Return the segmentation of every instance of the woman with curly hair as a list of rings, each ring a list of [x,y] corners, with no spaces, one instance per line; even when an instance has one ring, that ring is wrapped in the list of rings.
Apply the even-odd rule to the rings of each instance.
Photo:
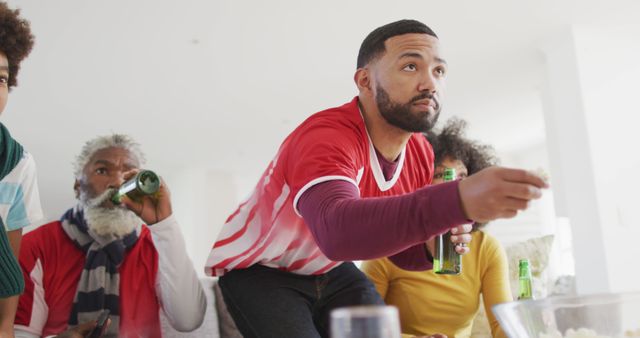
[[[19,294],[24,290],[24,282],[22,273],[16,259],[18,255],[22,233],[22,229],[42,217],[36,180],[36,173],[34,160],[17,141],[12,138],[7,128],[0,122],[0,284],[0,338],[13,337],[13,323],[18,302]],[[2,113],[7,103],[9,91],[18,84],[17,77],[21,62],[25,59],[32,49],[34,38],[30,30],[29,22],[21,18],[19,11],[10,9],[4,2],[0,2],[0,113]]]
[[[480,294],[482,294],[493,337],[506,337],[491,311],[492,305],[513,300],[509,286],[507,258],[503,248],[496,239],[481,230],[484,224],[474,224],[470,252],[462,257],[462,271],[460,275],[437,275],[432,270],[422,271],[407,271],[399,268],[386,258],[365,262],[362,268],[375,285],[385,302],[398,307],[403,332],[409,337],[431,335],[437,333],[445,334],[450,337],[470,337],[473,322],[480,305]],[[468,140],[464,135],[466,122],[456,119],[450,119],[439,133],[429,132],[426,136],[433,147],[435,158],[434,184],[442,183],[445,168],[456,168],[457,179],[462,179],[496,163],[491,147]],[[433,248],[433,238],[427,243],[427,247]]]

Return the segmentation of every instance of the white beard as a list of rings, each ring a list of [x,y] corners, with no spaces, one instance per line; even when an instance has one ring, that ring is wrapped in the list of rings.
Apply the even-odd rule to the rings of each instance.
[[[113,195],[115,189],[109,189],[95,198],[87,198],[86,194],[81,193],[81,202],[83,206],[85,220],[90,231],[99,236],[115,236],[120,238],[130,233],[144,222],[132,211],[123,207],[118,207],[108,208],[100,206]]]

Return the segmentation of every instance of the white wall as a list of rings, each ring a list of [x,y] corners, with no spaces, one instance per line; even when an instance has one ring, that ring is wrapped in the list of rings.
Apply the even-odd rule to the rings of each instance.
[[[640,153],[636,147],[639,143],[637,137],[640,124],[640,110],[638,104],[638,96],[640,73],[640,25],[630,25],[598,26],[579,26],[575,28],[576,45],[588,133],[589,133],[595,184],[597,191],[597,198],[606,256],[608,273],[612,291],[621,291],[640,290],[640,271],[631,267],[633,259],[640,256],[640,248],[637,244],[637,240],[640,236],[640,222],[636,214],[640,198],[637,193],[640,189],[640,183],[633,175],[640,167]]]
[[[636,127],[640,121],[635,100],[640,69],[636,63],[640,54],[640,25],[579,25],[563,31],[547,47],[548,91],[545,109],[548,139],[554,146],[550,147],[552,174],[556,176],[556,195],[560,214],[568,216],[572,227],[578,289],[583,293],[640,290],[640,272],[628,266],[632,259],[640,254],[640,249],[635,243],[640,231],[640,223],[632,217],[634,209],[640,200],[635,193],[640,187],[630,174],[640,165],[640,156],[634,147]]]
[[[171,182],[171,191],[173,202],[173,210],[183,228],[183,233],[188,243],[187,247],[188,253],[192,259],[198,273],[203,277],[205,261],[213,244],[212,239],[216,237],[223,224],[225,217],[235,210],[238,199],[237,192],[237,185],[232,174],[204,168],[183,168],[173,171],[173,177],[164,177]]]

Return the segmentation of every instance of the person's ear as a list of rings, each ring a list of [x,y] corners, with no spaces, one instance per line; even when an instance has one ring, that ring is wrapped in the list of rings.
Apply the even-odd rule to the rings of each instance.
[[[370,95],[372,94],[372,90],[371,71],[369,68],[359,68],[354,75],[354,80],[360,92],[360,93]]]
[[[77,199],[79,198],[80,190],[80,183],[78,179],[76,179],[74,183],[73,190],[74,188],[76,200]]]

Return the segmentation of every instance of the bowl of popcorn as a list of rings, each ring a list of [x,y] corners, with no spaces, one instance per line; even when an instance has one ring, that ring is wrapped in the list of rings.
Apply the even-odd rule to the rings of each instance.
[[[493,311],[505,333],[512,338],[609,338],[640,337],[640,292],[634,293],[601,294],[584,296],[568,297],[552,297],[536,300],[525,300],[499,304],[493,307]]]

